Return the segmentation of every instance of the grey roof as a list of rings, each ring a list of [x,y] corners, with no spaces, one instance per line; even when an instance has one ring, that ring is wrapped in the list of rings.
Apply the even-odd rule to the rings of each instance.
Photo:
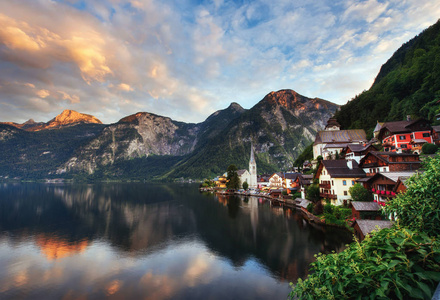
[[[424,139],[413,139],[412,142],[417,143],[426,143],[428,142]]]
[[[301,199],[301,201],[299,205],[299,206],[304,208],[306,209],[309,204],[313,202],[310,201],[305,199]]]
[[[328,143],[324,148],[324,149],[333,148],[345,148],[350,144],[346,143]]]
[[[243,169],[239,170],[237,172],[238,177],[239,176],[241,176],[249,170]]]
[[[289,179],[293,181],[294,181],[298,178],[297,177],[301,176],[301,173],[285,173],[284,176],[285,179]]]
[[[440,125],[436,125],[438,126],[432,126],[433,130],[436,132],[440,132]]]
[[[343,160],[325,160],[321,161],[321,162],[328,172],[331,177],[336,178],[344,178],[361,177],[365,177],[366,175],[363,169],[359,168],[358,164],[355,160],[351,160],[353,168],[352,166],[351,170],[347,165],[349,161],[347,160],[341,159]]]
[[[415,174],[417,172],[415,171],[404,171],[400,172],[379,172],[377,173],[373,176],[366,177],[366,180],[364,181],[372,181],[376,178],[381,175],[397,183],[398,179],[402,177],[403,178],[408,178]]]
[[[364,236],[369,233],[370,233],[374,230],[389,228],[393,225],[393,221],[379,220],[356,220],[355,223],[357,223]]]
[[[321,131],[317,133],[314,144],[323,143],[343,143],[360,142],[367,141],[366,135],[364,129],[356,129],[352,130],[341,130],[325,131]]]
[[[352,204],[354,208],[358,211],[378,211],[380,210],[380,206],[375,202],[367,202],[357,201],[353,201]]]

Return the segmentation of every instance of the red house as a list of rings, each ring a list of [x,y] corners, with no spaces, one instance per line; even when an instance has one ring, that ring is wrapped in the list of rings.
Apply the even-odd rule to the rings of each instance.
[[[380,130],[378,135],[378,139],[381,140],[385,151],[397,152],[406,152],[411,150],[414,144],[414,141],[411,145],[411,141],[420,140],[422,139],[429,143],[433,143],[434,141],[432,135],[432,128],[427,120],[423,119],[414,120],[414,121],[409,118],[405,121],[389,122],[384,123]]]

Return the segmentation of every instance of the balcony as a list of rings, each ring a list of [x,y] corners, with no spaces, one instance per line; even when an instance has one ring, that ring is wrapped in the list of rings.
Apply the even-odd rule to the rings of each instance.
[[[320,183],[319,186],[320,188],[327,189],[331,189],[331,187],[330,183]]]
[[[337,199],[337,195],[326,193],[320,193],[320,197],[328,199]]]

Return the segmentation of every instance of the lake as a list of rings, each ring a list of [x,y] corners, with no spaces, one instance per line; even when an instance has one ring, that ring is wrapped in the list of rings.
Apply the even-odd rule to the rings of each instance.
[[[307,276],[309,264],[314,260],[314,255],[320,252],[342,251],[353,236],[346,231],[309,225],[296,210],[274,206],[267,200],[255,197],[220,196],[199,193],[197,184],[112,183],[106,184],[0,184],[0,299],[261,299],[286,299],[290,290],[289,284]]]

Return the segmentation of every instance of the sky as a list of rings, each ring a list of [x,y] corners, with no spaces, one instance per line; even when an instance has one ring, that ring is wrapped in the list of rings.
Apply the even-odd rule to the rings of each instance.
[[[94,115],[106,124],[113,123],[126,116],[139,112],[148,112],[169,117],[174,120],[195,123],[202,122],[213,112],[228,107],[231,102],[236,102],[245,108],[250,108],[272,91],[291,89],[310,98],[318,97],[341,105],[370,87],[381,67],[400,46],[437,21],[440,16],[440,1],[424,0],[300,0],[242,0],[238,1],[218,0],[89,0],[85,1],[23,0],[0,0],[0,120],[21,123],[31,119],[47,122],[66,109]]]

